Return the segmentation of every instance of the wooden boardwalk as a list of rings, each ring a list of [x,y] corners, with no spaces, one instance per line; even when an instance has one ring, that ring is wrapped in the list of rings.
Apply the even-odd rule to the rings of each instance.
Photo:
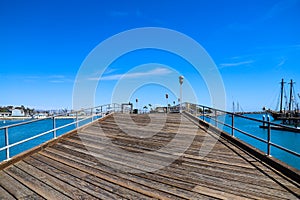
[[[150,138],[136,137],[137,133],[146,134],[149,130],[145,127],[150,121],[149,115],[134,115],[130,116],[138,126],[130,126],[128,118],[118,114],[92,124],[64,138],[40,151],[36,152],[9,166],[0,171],[0,199],[173,199],[290,199],[300,199],[300,184],[290,179],[246,152],[235,146],[223,138],[219,139],[207,156],[203,158],[199,156],[199,150],[208,132],[202,127],[198,128],[193,122],[186,118],[181,118],[181,114],[169,114],[161,130]],[[155,153],[152,159],[139,160],[136,156],[146,152],[155,152],[173,140],[179,128],[179,122],[183,128],[185,137],[176,140],[174,144],[180,146],[186,138],[190,138],[192,129],[197,129],[197,134],[193,140],[191,146],[171,164],[164,167],[172,153]],[[153,114],[151,122],[160,123],[164,114]],[[116,116],[119,120],[118,125],[126,126],[133,135],[124,133],[116,123]],[[106,144],[108,139],[123,151],[117,151]],[[149,166],[156,166],[161,168],[156,171],[142,171]],[[214,142],[212,136],[210,141]],[[127,154],[123,152],[131,152]]]

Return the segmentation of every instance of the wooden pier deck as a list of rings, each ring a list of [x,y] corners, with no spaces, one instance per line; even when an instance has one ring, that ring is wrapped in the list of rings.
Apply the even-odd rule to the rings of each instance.
[[[225,139],[220,138],[206,157],[202,158],[199,155],[199,150],[208,133],[204,127],[199,127],[186,117],[181,118],[181,114],[168,114],[166,122],[158,133],[149,138],[134,137],[130,134],[125,134],[118,126],[115,120],[116,116],[112,115],[103,120],[98,121],[53,143],[42,149],[24,157],[19,161],[8,166],[0,171],[0,199],[173,199],[290,199],[300,199],[300,183],[292,180]],[[168,159],[168,155],[163,153],[156,153],[152,161],[147,159],[141,161],[139,166],[129,164],[137,159],[134,155],[159,149],[173,140],[179,127],[180,122],[187,137],[182,137],[176,141],[176,145],[181,145],[185,138],[189,138],[191,128],[197,128],[197,133],[191,145],[184,154],[169,165],[162,166]],[[132,115],[131,118],[139,125],[139,129],[129,126],[128,130],[134,134],[147,132],[146,126],[150,120],[149,115]],[[161,165],[161,169],[151,172],[143,171],[143,167],[154,164]],[[108,137],[114,144],[120,147],[123,151],[114,151],[104,142]],[[159,123],[164,114],[153,114],[154,122]],[[130,124],[125,116],[121,121],[122,125]],[[122,166],[122,162],[126,170],[119,169],[112,166]],[[132,152],[126,155],[119,152]],[[121,120],[123,115],[117,114]],[[139,173],[133,171],[138,169]],[[99,127],[103,132],[99,132]]]

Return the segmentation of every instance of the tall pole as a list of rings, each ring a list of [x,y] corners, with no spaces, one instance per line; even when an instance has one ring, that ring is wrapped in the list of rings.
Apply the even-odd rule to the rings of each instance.
[[[182,113],[182,86],[184,77],[183,76],[179,76],[180,90],[180,113]]]
[[[138,99],[136,99],[136,107],[138,113]],[[136,114],[138,114],[137,112]]]
[[[165,94],[166,100],[167,105],[166,103],[167,107],[166,105],[167,108],[166,112],[167,114],[169,109],[168,102],[168,94]]]
[[[280,106],[280,110],[281,114],[283,110],[282,108],[283,104],[282,106],[283,102],[283,98],[284,84],[284,82],[285,84],[284,79],[282,79],[281,84],[281,93]]]
[[[289,106],[289,110],[290,112],[292,108],[292,104],[293,94],[292,95],[293,88],[293,81],[291,78],[290,87],[290,97]]]

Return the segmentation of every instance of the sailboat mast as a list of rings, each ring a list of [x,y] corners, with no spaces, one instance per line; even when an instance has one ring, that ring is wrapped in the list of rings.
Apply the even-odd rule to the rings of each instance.
[[[284,79],[282,79],[281,84],[281,95],[280,99],[281,97],[280,102],[280,110],[281,114],[283,110],[282,108],[283,104],[283,99],[284,85],[285,81],[284,83]]]
[[[293,81],[291,78],[290,87],[290,97],[289,101],[290,99],[289,104],[289,111],[291,111],[292,107],[292,102],[293,96],[292,91],[293,93]]]

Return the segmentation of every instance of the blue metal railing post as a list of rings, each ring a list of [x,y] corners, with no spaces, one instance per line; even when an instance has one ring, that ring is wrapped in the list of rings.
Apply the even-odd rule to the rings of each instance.
[[[93,123],[93,108],[91,108],[91,120]]]
[[[234,138],[234,115],[232,112],[231,116],[232,114],[231,128],[231,133]]]
[[[215,126],[218,127],[217,118],[217,110],[215,108]]]
[[[8,128],[9,127],[6,127],[5,130],[5,145],[7,146],[6,153],[6,158],[7,160],[10,159],[10,150],[8,146],[9,144]]]
[[[267,143],[267,155],[270,156],[270,147],[271,133],[270,118],[269,114],[267,117],[268,128]]]
[[[53,138],[56,138],[56,129],[55,131],[56,127],[56,124],[55,117],[54,115],[52,119],[53,121],[53,131],[54,129],[53,134]]]
[[[78,122],[78,110],[76,113],[76,127],[77,129],[79,125]]]

